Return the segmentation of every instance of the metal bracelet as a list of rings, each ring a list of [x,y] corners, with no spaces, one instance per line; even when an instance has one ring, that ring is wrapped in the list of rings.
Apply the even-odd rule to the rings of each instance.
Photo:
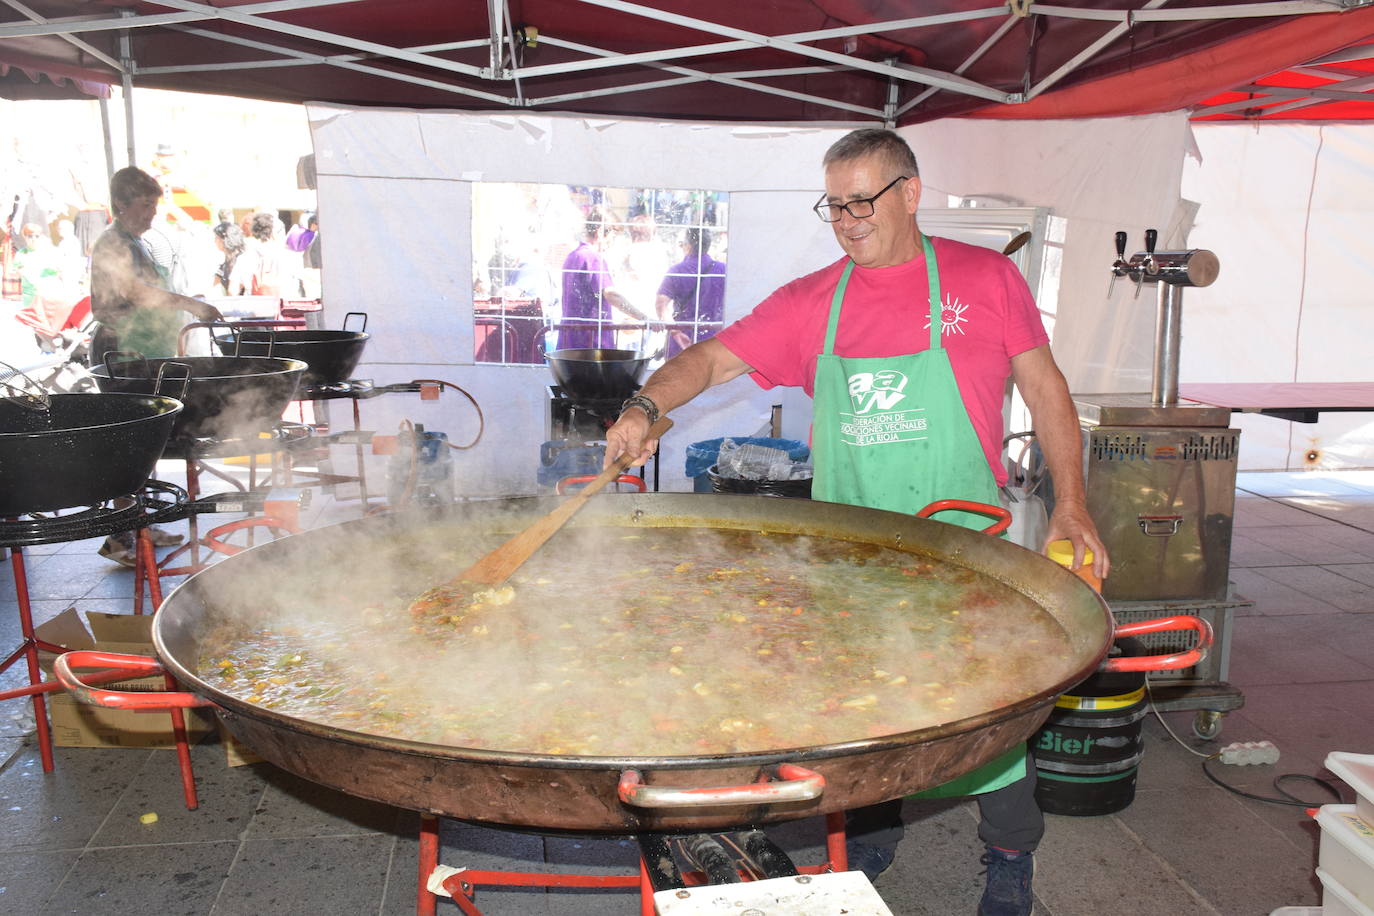
[[[660,415],[660,411],[656,404],[647,396],[636,394],[624,401],[621,408],[622,413],[632,407],[637,407],[644,411],[651,426],[657,421]]]

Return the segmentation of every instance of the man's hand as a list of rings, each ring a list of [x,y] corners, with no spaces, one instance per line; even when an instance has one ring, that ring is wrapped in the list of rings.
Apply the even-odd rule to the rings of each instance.
[[[1072,568],[1077,569],[1082,567],[1085,547],[1093,552],[1093,572],[1100,579],[1106,579],[1110,570],[1110,560],[1105,545],[1101,540],[1084,503],[1073,500],[1058,500],[1049,523],[1042,553],[1053,540],[1068,539],[1073,545],[1074,556]]]
[[[750,367],[736,357],[723,345],[712,337],[690,347],[668,361],[648,379],[638,394],[650,399],[657,407],[661,416],[690,401],[708,387],[721,384],[749,371]],[[659,440],[646,438],[651,427],[647,411],[631,405],[606,433],[607,446],[602,468],[607,467],[624,453],[636,456],[631,466],[641,466],[658,450]]]
[[[631,466],[643,466],[658,448],[658,440],[646,440],[645,437],[650,427],[648,417],[643,409],[632,407],[622,413],[618,420],[606,433],[607,445],[603,461],[603,468],[608,467],[623,454],[629,453],[637,456]]]
[[[200,320],[206,322],[220,322],[224,320],[221,312],[214,306],[207,302],[199,300],[192,300],[198,303],[199,308],[191,312]]]

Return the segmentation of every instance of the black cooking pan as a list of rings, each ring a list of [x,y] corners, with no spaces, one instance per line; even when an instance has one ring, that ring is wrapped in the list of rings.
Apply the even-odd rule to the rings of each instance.
[[[105,394],[60,394],[47,396],[47,408],[25,405],[17,398],[0,398],[0,517],[92,505],[136,492],[149,479],[183,405],[171,397],[109,393]]]
[[[230,731],[270,761],[306,778],[388,804],[469,820],[550,831],[622,833],[730,829],[844,810],[931,787],[973,770],[1035,732],[1061,693],[1097,669],[1114,639],[1111,616],[1103,600],[1078,577],[1044,557],[969,529],[895,513],[812,501],[695,494],[618,494],[594,499],[548,546],[562,539],[601,534],[629,545],[644,528],[699,528],[799,534],[898,550],[957,571],[971,582],[997,583],[1026,597],[1063,629],[1065,654],[1030,672],[1013,693],[1021,699],[935,726],[875,738],[862,735],[838,743],[719,754],[611,756],[524,753],[426,743],[331,726],[264,707],[220,689],[217,671],[202,674],[201,651],[223,628],[293,626],[304,612],[343,627],[395,590],[412,595],[422,584],[424,562],[407,547],[402,563],[384,554],[401,543],[451,546],[475,535],[509,535],[557,504],[551,500],[511,500],[461,504],[443,516],[369,518],[299,534],[237,554],[191,578],[168,597],[153,624],[157,657],[190,694],[111,694],[78,685],[69,668],[159,664],[152,659],[119,659],[97,654],[63,656],[57,674],[81,701],[123,708],[212,705]],[[550,620],[574,622],[606,600],[604,588],[592,594],[570,593],[564,607],[549,607]],[[505,657],[494,661],[518,685],[533,676]],[[348,557],[328,578],[316,575],[321,557]],[[482,699],[468,696],[461,679],[451,680],[455,705]],[[651,704],[656,698],[632,690],[624,701]],[[1175,658],[1148,660],[1163,668],[1193,663]]]
[[[622,400],[632,395],[639,387],[639,380],[650,358],[631,350],[587,348],[557,350],[547,353],[545,357],[557,384],[574,400]]]
[[[223,355],[237,357],[277,357],[301,360],[309,366],[301,380],[303,386],[335,385],[350,380],[371,335],[365,333],[367,317],[365,313],[351,312],[345,317],[343,330],[290,330],[256,329],[234,325],[227,334],[216,334],[214,339]],[[359,330],[348,330],[349,319],[359,315],[363,321]]]
[[[102,392],[127,392],[143,394],[175,394],[186,407],[173,426],[171,439],[213,437],[226,439],[250,436],[273,427],[295,394],[307,364],[299,360],[271,357],[182,357],[149,359],[112,352],[106,355],[107,363],[91,370]]]

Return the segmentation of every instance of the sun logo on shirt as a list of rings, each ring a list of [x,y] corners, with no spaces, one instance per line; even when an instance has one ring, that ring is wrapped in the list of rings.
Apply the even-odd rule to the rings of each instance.
[[[966,333],[960,325],[968,320],[963,313],[969,308],[968,304],[961,303],[957,298],[946,298],[941,311],[941,336]],[[928,314],[925,328],[930,329],[930,318]]]

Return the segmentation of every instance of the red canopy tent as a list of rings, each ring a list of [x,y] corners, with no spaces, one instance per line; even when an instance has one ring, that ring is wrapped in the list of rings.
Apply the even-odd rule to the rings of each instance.
[[[630,3],[623,0],[154,0],[8,0],[0,10],[0,70],[26,76],[0,80],[0,96],[18,97],[40,85],[77,93],[110,83],[291,101],[482,110],[568,111],[600,116],[763,122],[884,122],[901,125],[951,116],[1053,118],[1132,114],[1198,106],[1202,117],[1366,117],[1371,103],[1362,99],[1367,64],[1340,52],[1374,41],[1374,9],[1369,0],[1297,0],[1263,3],[1228,0],[1067,0],[1059,4],[982,0],[777,0],[749,3],[715,0]],[[1302,89],[1315,104],[1293,107]]]

